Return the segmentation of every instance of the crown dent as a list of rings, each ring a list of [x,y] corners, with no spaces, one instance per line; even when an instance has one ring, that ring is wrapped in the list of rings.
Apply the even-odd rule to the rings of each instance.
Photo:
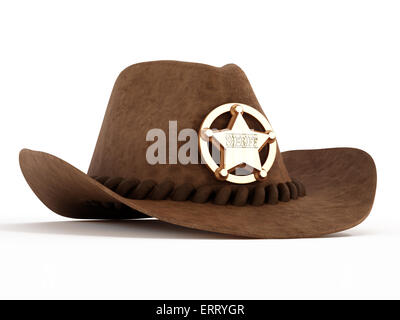
[[[232,101],[250,105],[262,113],[261,108],[243,71],[235,65],[230,65],[220,68],[200,64],[171,61],[157,61],[133,65],[125,69],[117,79],[112,92],[98,139],[89,169],[88,174],[95,176],[124,177],[128,179],[153,180],[160,183],[168,178],[178,185],[185,183],[191,183],[196,187],[209,183],[212,179],[216,185],[228,183],[224,181],[217,181],[209,172],[205,165],[193,164],[183,165],[179,163],[175,164],[161,164],[151,165],[146,160],[146,150],[153,143],[145,140],[148,131],[154,128],[161,128],[166,134],[166,139],[169,146],[169,139],[179,147],[186,142],[178,141],[175,136],[181,129],[190,128],[197,132],[204,117],[217,106]],[[285,182],[290,180],[289,176],[278,149],[275,162],[268,174],[267,182],[254,182],[263,184]],[[212,124],[216,128],[223,128],[229,120],[229,113]],[[176,154],[167,147],[167,160],[176,158]],[[170,130],[168,121],[177,121],[177,131]],[[255,129],[259,124],[249,119],[249,124]]]

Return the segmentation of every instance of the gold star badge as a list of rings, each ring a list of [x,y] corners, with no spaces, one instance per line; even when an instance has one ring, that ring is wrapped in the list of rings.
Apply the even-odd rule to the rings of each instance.
[[[264,116],[255,109],[246,105],[238,104],[227,104],[230,106],[229,110],[232,116],[227,128],[220,130],[213,130],[204,126],[215,120],[215,116],[222,114],[227,108],[226,104],[215,109],[209,114],[203,123],[200,133],[201,138],[200,146],[203,157],[218,179],[225,180],[236,183],[247,183],[256,180],[264,180],[267,176],[267,172],[272,165],[271,161],[271,157],[275,158],[276,147],[275,144],[275,134]],[[206,161],[210,158],[204,156],[204,151],[209,148],[202,148],[202,141],[206,142],[210,141],[219,147],[221,153],[219,166],[213,170],[214,164]],[[264,126],[265,132],[256,131],[250,128],[243,116],[244,112],[250,113],[254,117]],[[253,168],[252,177],[234,175],[233,172],[236,168],[247,164]],[[273,144],[274,148],[270,148],[268,156],[264,166],[261,162],[259,152],[264,148],[267,143]],[[220,112],[214,113],[220,107]],[[210,115],[212,119],[206,120]]]

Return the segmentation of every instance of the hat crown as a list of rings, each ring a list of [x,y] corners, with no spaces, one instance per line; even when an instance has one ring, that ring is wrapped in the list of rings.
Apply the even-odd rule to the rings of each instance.
[[[89,169],[88,174],[94,176],[122,177],[128,179],[152,179],[159,183],[168,179],[178,184],[189,182],[197,186],[214,183],[229,183],[216,180],[213,173],[203,164],[181,164],[176,156],[178,149],[187,141],[177,141],[177,135],[181,130],[189,128],[198,131],[203,120],[210,111],[223,104],[232,102],[246,104],[263,113],[246,75],[238,66],[230,64],[220,68],[202,64],[171,61],[156,61],[132,65],[121,72],[115,83],[109,102]],[[146,157],[147,150],[155,141],[146,141],[147,133],[153,129],[161,129],[166,135],[166,164],[150,164]],[[278,148],[274,164],[268,174],[265,184],[285,182],[290,180]],[[216,125],[222,126],[230,120],[225,116]]]

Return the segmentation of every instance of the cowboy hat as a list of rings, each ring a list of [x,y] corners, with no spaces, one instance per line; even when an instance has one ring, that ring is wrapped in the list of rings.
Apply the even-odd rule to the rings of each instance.
[[[238,66],[231,64],[219,68],[201,64],[172,61],[157,61],[135,64],[123,70],[117,79],[112,92],[90,166],[87,174],[51,154],[25,149],[21,150],[19,159],[22,172],[31,189],[46,206],[62,216],[81,219],[130,219],[151,217],[174,224],[191,228],[247,237],[262,238],[283,238],[314,237],[344,230],[356,226],[367,217],[372,207],[376,186],[376,170],[373,160],[366,152],[352,148],[339,148],[280,152],[277,137],[256,98],[245,74]],[[192,135],[198,133],[195,144]]]

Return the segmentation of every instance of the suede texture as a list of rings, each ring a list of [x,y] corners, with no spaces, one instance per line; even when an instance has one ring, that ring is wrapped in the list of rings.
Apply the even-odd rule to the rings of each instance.
[[[183,165],[179,163],[175,164],[151,165],[146,160],[146,150],[154,142],[146,142],[146,133],[153,128],[161,128],[168,136],[169,128],[169,121],[177,121],[178,127],[178,133],[182,129],[190,128],[198,131],[202,122],[209,112],[220,105],[231,102],[243,103],[251,106],[264,114],[259,104],[248,80],[244,73],[238,66],[231,64],[219,68],[201,64],[170,61],[159,61],[136,64],[125,69],[118,77],[114,86],[90,166],[88,174],[94,176],[122,177],[126,179],[131,179],[135,178],[140,180],[153,179],[159,184],[170,178],[177,186],[184,183],[192,183],[196,187],[206,184],[216,184],[231,185],[231,183],[217,181],[206,165],[191,164]],[[278,150],[274,164],[268,174],[268,178],[263,184],[276,184],[281,182],[285,183],[291,180]],[[226,127],[230,117],[227,113],[212,125],[216,128]],[[252,118],[245,118],[255,129],[259,126]],[[178,148],[186,142],[178,142]]]
[[[145,142],[147,130],[159,127],[168,133],[168,120],[178,120],[178,129],[191,128],[197,131],[204,117],[214,108],[225,103],[234,102],[247,104],[263,112],[243,71],[235,65],[227,65],[221,68],[199,64],[170,61],[158,61],[134,65],[124,70],[119,76],[114,86],[90,166],[88,175],[51,154],[24,149],[20,153],[19,159],[22,172],[31,189],[46,206],[62,216],[81,219],[134,219],[152,216],[163,221],[186,227],[238,236],[258,238],[283,238],[314,237],[348,229],[362,222],[368,215],[373,205],[377,179],[374,161],[366,152],[351,148],[343,148],[312,150],[295,150],[277,154],[276,159],[265,182],[256,182],[249,185],[257,195],[257,205],[251,205],[243,200],[250,194],[243,188],[235,193],[237,203],[223,205],[183,201],[189,184],[195,188],[220,186],[224,191],[230,183],[217,181],[211,171],[204,165],[149,165],[145,157],[146,149],[152,142]],[[155,188],[150,199],[140,200],[141,194],[135,194],[136,200],[121,196],[140,181],[148,181],[149,186],[144,186],[132,192],[144,192],[144,187]],[[258,193],[262,191],[273,193],[283,201],[275,205],[268,204],[268,200]],[[174,191],[169,200],[153,200],[167,198],[164,193],[172,191],[171,181],[178,186],[187,186],[179,192]],[[217,121],[215,128],[223,128],[229,120],[228,116]],[[252,119],[246,119],[254,129],[258,126]],[[99,203],[104,205],[96,206],[90,203]],[[308,193],[305,197],[304,185]],[[96,176],[98,180],[89,177]]]

